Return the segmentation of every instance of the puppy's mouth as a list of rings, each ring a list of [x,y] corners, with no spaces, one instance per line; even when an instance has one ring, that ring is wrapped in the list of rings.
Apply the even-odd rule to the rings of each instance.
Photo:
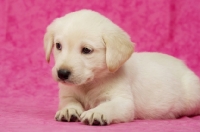
[[[91,81],[93,79],[89,78],[82,82],[79,82],[67,80],[62,80],[58,78],[57,77],[57,82],[59,82],[66,85],[71,86],[77,85],[77,86],[85,84]]]
[[[57,81],[63,84],[71,86],[76,85],[77,85],[77,84],[68,80],[65,80],[57,79]]]

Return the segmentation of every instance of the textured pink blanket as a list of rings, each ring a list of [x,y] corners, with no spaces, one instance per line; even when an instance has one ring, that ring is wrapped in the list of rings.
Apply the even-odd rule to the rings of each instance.
[[[53,80],[51,76],[51,69],[53,61],[48,65],[45,61],[43,47],[43,36],[47,25],[55,18],[63,15],[69,12],[84,8],[96,10],[108,17],[129,33],[132,39],[136,44],[136,51],[154,51],[166,53],[177,57],[185,61],[188,66],[200,77],[200,4],[199,0],[61,0],[1,0],[0,3],[0,132],[62,132],[66,131],[71,132],[84,131],[108,132],[113,131],[118,132],[129,131],[140,132],[138,131],[147,132],[163,131],[167,132],[180,131],[200,132],[200,116],[192,117],[185,117],[175,120],[139,120],[129,123],[116,124],[102,127],[87,126],[80,123],[70,123],[56,122],[53,118],[57,108],[58,100],[57,94],[58,90],[57,85]]]

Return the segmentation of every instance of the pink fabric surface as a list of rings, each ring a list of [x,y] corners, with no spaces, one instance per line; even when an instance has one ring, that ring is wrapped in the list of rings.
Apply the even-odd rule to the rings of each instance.
[[[80,123],[55,122],[53,118],[57,109],[58,99],[58,90],[56,82],[51,78],[51,68],[53,65],[53,60],[49,65],[45,61],[43,46],[43,36],[47,25],[55,18],[63,15],[69,12],[81,9],[93,9],[103,14],[112,20],[130,34],[131,38],[136,44],[136,51],[154,51],[166,53],[182,59],[200,77],[200,4],[199,0],[120,0],[63,0],[1,0],[0,3],[0,132],[35,132],[44,131],[53,132],[57,131],[62,132],[66,131],[73,132],[81,131],[83,132],[87,131],[106,132],[114,131],[119,132],[125,131],[144,132],[153,132],[157,131],[174,132],[185,131],[200,132],[200,116],[192,117],[185,117],[175,120],[138,120],[129,123],[115,124],[108,126],[101,127],[87,126]]]

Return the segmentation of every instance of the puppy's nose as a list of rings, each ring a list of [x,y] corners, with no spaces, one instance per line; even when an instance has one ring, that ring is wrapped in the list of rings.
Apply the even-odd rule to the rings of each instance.
[[[63,69],[61,69],[57,71],[58,75],[58,77],[62,80],[67,80],[69,77],[71,73],[70,71]]]

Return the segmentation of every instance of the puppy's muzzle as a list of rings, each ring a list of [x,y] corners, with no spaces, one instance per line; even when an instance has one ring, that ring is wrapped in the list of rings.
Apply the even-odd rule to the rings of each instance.
[[[63,81],[68,79],[71,73],[70,71],[63,69],[61,69],[57,71],[58,76],[62,81],[63,79]]]

